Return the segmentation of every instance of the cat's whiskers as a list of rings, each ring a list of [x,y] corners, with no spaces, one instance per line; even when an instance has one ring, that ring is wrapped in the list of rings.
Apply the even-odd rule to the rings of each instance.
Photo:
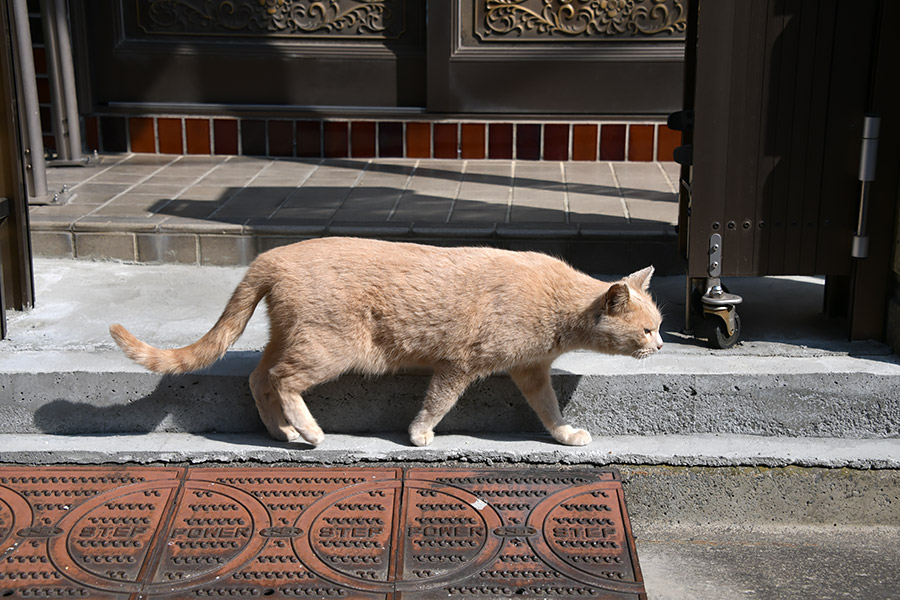
[[[636,351],[632,354],[632,357],[641,360],[648,358],[656,353],[656,350],[651,348],[643,348]]]

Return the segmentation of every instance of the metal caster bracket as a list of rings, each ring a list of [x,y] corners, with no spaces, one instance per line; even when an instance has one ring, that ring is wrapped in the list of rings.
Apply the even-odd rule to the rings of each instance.
[[[743,300],[740,296],[727,292],[722,286],[718,278],[709,278],[706,283],[706,293],[699,297],[704,317],[713,316],[722,321],[714,326],[709,338],[710,344],[714,347],[720,349],[726,349],[735,345],[740,337],[741,329],[741,323],[736,308]]]
[[[742,297],[728,292],[724,291],[717,277],[707,281],[707,292],[700,298],[703,308],[703,315],[713,315],[722,319],[725,325],[728,337],[733,336],[737,327],[735,322],[736,318],[736,306],[743,301]]]

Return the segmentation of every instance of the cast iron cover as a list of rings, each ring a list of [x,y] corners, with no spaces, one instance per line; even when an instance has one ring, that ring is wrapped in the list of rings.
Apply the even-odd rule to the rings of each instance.
[[[573,471],[477,469],[153,467],[0,467],[0,598],[193,598],[216,597],[333,598],[646,598],[618,473],[609,470]]]

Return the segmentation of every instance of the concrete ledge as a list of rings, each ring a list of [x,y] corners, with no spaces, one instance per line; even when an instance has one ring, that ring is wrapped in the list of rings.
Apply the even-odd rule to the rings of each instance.
[[[596,435],[687,435],[708,433],[795,437],[873,438],[896,437],[900,428],[900,364],[842,356],[784,357],[738,356],[711,361],[704,355],[661,356],[647,361],[574,353],[558,360],[552,379],[566,419]],[[147,372],[114,351],[20,351],[0,356],[0,385],[8,400],[0,404],[0,433],[94,434],[168,432],[251,433],[261,429],[246,378],[259,359],[256,351],[235,351],[207,371],[179,376],[164,376]],[[327,433],[403,432],[419,409],[428,383],[428,373],[404,373],[374,378],[349,375],[314,388],[305,397],[312,413]],[[473,384],[438,427],[438,433],[543,433],[543,428],[509,378],[501,375]]]
[[[779,438],[761,436],[721,435],[601,436],[585,447],[561,446],[545,435],[526,436],[478,435],[438,435],[431,446],[423,448],[411,446],[405,434],[328,435],[321,445],[314,448],[304,443],[278,442],[261,433],[222,434],[150,433],[143,435],[98,435],[66,436],[39,434],[0,434],[0,456],[3,462],[26,464],[74,463],[79,464],[183,462],[226,462],[297,463],[335,465],[371,462],[426,463],[453,461],[488,464],[605,465],[654,465],[720,467],[754,466],[775,467],[789,466],[867,469],[900,469],[900,439]]]

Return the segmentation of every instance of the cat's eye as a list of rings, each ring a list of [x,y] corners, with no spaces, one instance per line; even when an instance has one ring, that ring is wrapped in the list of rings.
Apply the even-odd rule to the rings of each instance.
[[[644,328],[644,331],[645,335],[649,335],[652,331],[652,330],[648,328]]]

